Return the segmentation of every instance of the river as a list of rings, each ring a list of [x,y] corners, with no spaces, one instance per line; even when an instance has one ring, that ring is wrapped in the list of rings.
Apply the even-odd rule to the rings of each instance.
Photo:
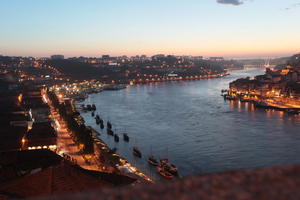
[[[269,111],[254,108],[252,104],[239,102],[225,101],[220,95],[221,89],[228,88],[229,82],[242,77],[259,75],[265,72],[261,69],[244,69],[246,70],[230,71],[231,75],[221,78],[205,80],[189,81],[166,82],[132,86],[124,90],[114,91],[106,91],[96,94],[92,94],[82,104],[96,104],[97,112],[103,119],[112,121],[113,129],[122,137],[122,132],[127,132],[130,137],[130,142],[126,143],[121,139],[119,143],[115,143],[113,137],[107,135],[105,131],[101,130],[89,113],[82,113],[87,125],[91,126],[101,133],[101,138],[112,148],[116,147],[120,154],[154,179],[159,179],[155,169],[147,164],[146,157],[151,152],[156,157],[167,158],[178,167],[180,176],[185,176],[244,168],[250,168],[300,162],[300,135],[299,131],[300,123],[300,118],[296,116],[290,116],[278,111]],[[132,146],[138,146],[143,155],[143,159],[135,158],[132,154]]]

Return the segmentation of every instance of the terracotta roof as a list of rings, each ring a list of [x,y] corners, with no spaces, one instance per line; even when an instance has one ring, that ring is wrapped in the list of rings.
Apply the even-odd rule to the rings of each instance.
[[[109,188],[91,192],[88,191],[80,193],[64,196],[57,195],[42,199],[69,200],[85,199],[118,200],[127,200],[131,199],[148,200],[171,200],[175,199],[208,200],[287,200],[285,199],[296,200],[300,199],[300,192],[299,188],[300,184],[300,164],[296,165],[290,165],[260,169],[242,170],[194,176],[172,181],[167,181],[155,184],[142,185],[138,185],[135,187],[123,187],[117,191]]]
[[[52,166],[39,172],[35,174],[5,183],[0,186],[0,193],[3,192],[17,196],[26,198],[27,197],[40,196],[56,194],[61,193],[69,193],[100,188],[101,187],[111,185],[108,183],[100,180],[92,176],[88,175],[77,169],[73,167],[68,164],[63,163],[56,166]]]
[[[37,168],[46,168],[50,166],[59,164],[62,160],[63,158],[51,151],[46,149],[38,149],[40,150],[13,151],[0,153],[0,184],[6,181],[12,180],[21,177],[23,173],[30,171]]]
[[[27,131],[27,129],[26,127],[22,127],[8,126],[3,125],[1,126],[0,137],[0,152],[2,151],[6,151],[20,149],[21,147],[21,140]]]
[[[38,123],[33,123],[32,128],[26,135],[26,136],[28,139],[39,138],[47,138],[56,137],[56,132],[52,126],[51,127],[51,122],[40,122]]]
[[[4,123],[8,123],[12,121],[30,121],[30,119],[29,115],[25,115],[20,113],[21,114],[17,113],[8,113],[2,112],[4,113],[0,113],[1,114],[0,119],[2,124]]]
[[[105,186],[116,186],[130,184],[136,181],[136,179],[120,175],[87,170],[80,167],[63,158],[50,150],[43,149],[39,150],[6,152],[0,153],[0,199],[4,199],[5,197],[14,198],[34,197],[39,196],[56,194],[77,192],[101,188]]]

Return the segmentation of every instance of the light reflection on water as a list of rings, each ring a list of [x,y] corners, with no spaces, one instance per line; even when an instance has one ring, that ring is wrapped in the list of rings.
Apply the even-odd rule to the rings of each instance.
[[[263,70],[253,69],[239,71],[233,71],[232,75],[218,79],[193,81],[168,82],[134,86],[120,91],[105,91],[99,94],[93,94],[83,103],[96,103],[97,111],[105,121],[109,119],[117,133],[127,132],[131,138],[129,145],[122,141],[115,143],[112,137],[103,132],[101,138],[111,147],[117,147],[120,154],[147,173],[157,178],[155,169],[150,167],[145,159],[151,148],[154,156],[159,157],[167,157],[177,166],[182,176],[233,169],[248,168],[289,163],[299,162],[300,143],[300,135],[298,129],[300,125],[299,117],[289,116],[281,112],[269,110],[256,109],[251,103],[244,103],[232,101],[225,101],[220,95],[221,89],[227,88],[229,82],[238,78],[262,74]],[[89,113],[83,113],[87,125],[92,125],[96,130],[101,131]],[[137,145],[143,153],[143,159],[133,158],[131,147]]]

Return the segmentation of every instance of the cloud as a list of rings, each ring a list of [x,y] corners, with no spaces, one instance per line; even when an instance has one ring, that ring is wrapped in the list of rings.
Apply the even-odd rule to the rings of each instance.
[[[217,3],[224,4],[235,5],[236,6],[244,4],[243,3],[243,1],[239,0],[217,0]]]
[[[290,6],[286,8],[285,9],[285,10],[289,10],[297,7],[300,6],[300,3],[297,3],[293,4]]]

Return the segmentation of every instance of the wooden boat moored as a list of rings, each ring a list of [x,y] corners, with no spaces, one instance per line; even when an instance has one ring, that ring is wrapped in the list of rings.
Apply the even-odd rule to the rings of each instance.
[[[148,163],[154,166],[158,166],[159,164],[159,162],[155,159],[153,155],[149,155],[151,156],[148,156]]]
[[[178,175],[178,171],[177,167],[169,162],[168,159],[160,159],[161,166],[167,171],[172,174],[174,175]]]
[[[114,140],[115,142],[119,142],[119,138],[118,134],[115,134],[114,136]]]
[[[127,133],[123,133],[123,137],[124,141],[129,142],[129,135],[128,137]]]
[[[107,122],[107,127],[108,129],[112,129],[112,125],[108,120]]]
[[[114,136],[114,132],[110,129],[107,129],[107,134],[113,136]]]
[[[142,157],[142,153],[140,151],[137,147],[133,147],[133,155],[140,158]]]
[[[165,167],[159,166],[157,168],[158,173],[163,177],[168,179],[172,179],[173,177],[174,176],[163,168]]]
[[[101,130],[102,129],[104,129],[104,124],[102,122],[100,125]]]

